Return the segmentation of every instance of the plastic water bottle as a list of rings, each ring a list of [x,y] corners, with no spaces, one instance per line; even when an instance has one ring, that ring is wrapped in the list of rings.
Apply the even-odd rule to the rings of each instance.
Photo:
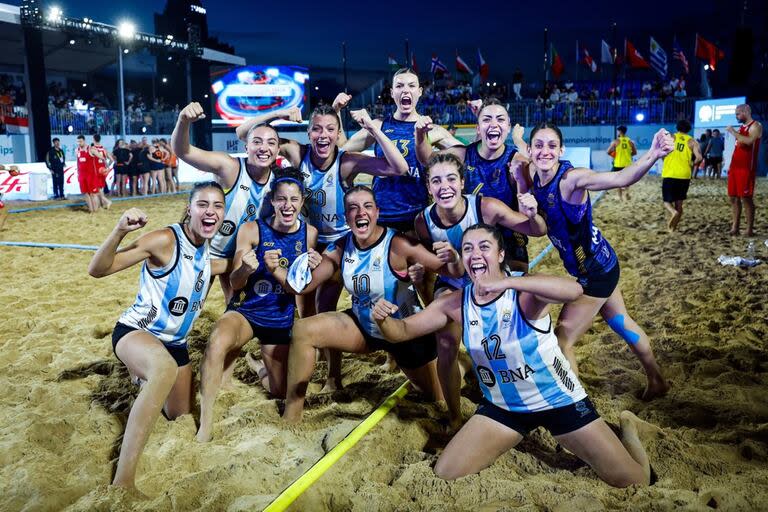
[[[750,241],[747,246],[746,253],[747,258],[751,260],[755,258],[755,243],[754,241]]]

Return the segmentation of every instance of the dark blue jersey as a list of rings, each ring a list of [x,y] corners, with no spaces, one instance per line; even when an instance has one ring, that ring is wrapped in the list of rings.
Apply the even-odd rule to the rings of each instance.
[[[242,314],[250,321],[258,326],[270,328],[287,328],[293,326],[295,306],[295,295],[286,292],[267,268],[264,262],[264,253],[269,250],[281,249],[280,265],[287,269],[299,255],[307,251],[307,224],[301,220],[299,229],[291,233],[284,233],[274,230],[265,220],[257,220],[259,231],[259,244],[255,249],[259,264],[258,269],[250,275],[244,290],[244,298],[237,308],[238,312]]]
[[[492,197],[498,199],[514,210],[518,212],[517,189],[516,184],[509,177],[508,165],[517,151],[514,146],[506,145],[503,154],[496,159],[490,160],[481,157],[478,150],[481,142],[477,141],[466,146],[464,161],[465,165],[464,192],[468,194],[479,194],[485,197]],[[527,236],[502,227],[502,234],[504,238],[511,246],[523,249],[527,246]],[[514,259],[523,259],[509,254]],[[508,253],[511,247],[507,247]]]
[[[385,135],[392,140],[407,162],[409,166],[408,174],[404,176],[388,177],[375,177],[373,181],[373,188],[380,211],[379,218],[382,222],[412,222],[418,213],[426,207],[428,194],[423,169],[417,158],[416,151],[414,130],[415,122],[400,121],[389,116],[383,120],[381,128]],[[376,156],[382,159],[384,155],[378,144],[374,148]]]
[[[617,264],[617,257],[611,246],[603,237],[598,228],[593,225],[591,203],[588,196],[585,203],[576,205],[568,203],[562,198],[559,185],[563,176],[572,166],[570,162],[562,160],[555,176],[549,183],[542,185],[537,173],[534,177],[532,191],[538,203],[538,212],[546,221],[549,238],[558,251],[566,269],[573,276],[579,278],[589,277],[606,273]]]

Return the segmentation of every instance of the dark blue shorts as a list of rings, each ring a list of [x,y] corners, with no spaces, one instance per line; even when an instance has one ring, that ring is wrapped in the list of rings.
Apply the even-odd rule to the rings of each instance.
[[[524,436],[539,426],[544,427],[554,436],[567,434],[587,425],[600,417],[590,400],[587,396],[578,402],[562,407],[535,412],[513,412],[499,407],[484,399],[479,405],[475,414],[483,415],[514,430]]]
[[[592,297],[603,298],[609,298],[618,285],[620,277],[620,266],[617,260],[615,265],[605,273],[592,275],[577,278],[582,287],[584,294]]]

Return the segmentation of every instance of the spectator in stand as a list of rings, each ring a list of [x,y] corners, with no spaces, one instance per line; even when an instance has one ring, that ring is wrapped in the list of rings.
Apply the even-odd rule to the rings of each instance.
[[[51,172],[53,180],[53,199],[57,200],[61,200],[65,199],[64,190],[64,178],[65,156],[60,144],[60,138],[52,138],[52,146],[46,154],[46,165]]]
[[[513,90],[515,95],[514,99],[518,101],[523,99],[521,94],[521,90],[523,81],[523,74],[518,67],[513,74]]]

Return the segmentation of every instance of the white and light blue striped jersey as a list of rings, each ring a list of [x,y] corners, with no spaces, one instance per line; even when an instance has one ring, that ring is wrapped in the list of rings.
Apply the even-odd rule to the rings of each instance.
[[[584,399],[587,395],[558,345],[549,315],[539,319],[530,321],[525,318],[519,306],[518,293],[514,290],[507,290],[492,302],[482,306],[476,304],[471,284],[464,288],[462,309],[463,327],[463,342],[472,360],[483,393],[486,399],[498,407],[515,412],[534,412],[562,407]]]
[[[225,191],[225,210],[224,219],[220,228],[210,243],[211,254],[218,258],[232,258],[235,252],[237,234],[240,226],[245,222],[262,218],[268,214],[272,204],[266,199],[273,177],[272,172],[265,184],[258,184],[250,176],[247,171],[246,158],[239,157],[240,169],[236,182],[230,189]]]
[[[174,253],[170,261],[165,267],[158,269],[150,269],[145,261],[140,274],[139,290],[134,304],[123,313],[117,321],[130,327],[147,331],[155,336],[164,344],[177,346],[186,344],[186,337],[203,308],[210,282],[211,272],[209,246],[207,242],[198,247],[191,242],[179,224],[170,225],[176,240]]]
[[[336,156],[331,166],[326,169],[320,169],[311,162],[311,147],[307,145],[305,155],[300,165],[300,170],[303,174],[305,187],[307,191],[306,214],[310,222],[318,231],[318,243],[326,244],[336,241],[349,232],[349,227],[346,222],[344,208],[344,200],[345,186],[340,174],[341,161],[344,150],[336,149]]]
[[[423,210],[427,229],[433,242],[442,241],[449,242],[454,249],[461,255],[461,242],[464,231],[469,227],[475,224],[482,222],[481,203],[481,195],[469,194],[463,196],[466,210],[462,218],[457,222],[450,226],[444,225],[438,216],[436,204],[432,204]],[[446,276],[440,276],[440,280],[448,284],[457,289],[463,288],[469,281],[466,273],[462,278],[457,278]]]
[[[414,287],[408,280],[407,272],[402,279],[392,270],[389,260],[390,244],[397,231],[386,227],[384,233],[371,247],[363,249],[357,248],[352,232],[347,235],[342,256],[341,271],[345,288],[351,296],[353,312],[367,335],[386,340],[372,316],[373,307],[378,300],[385,299],[398,307],[398,312],[392,317],[401,319],[413,314],[420,309]]]

